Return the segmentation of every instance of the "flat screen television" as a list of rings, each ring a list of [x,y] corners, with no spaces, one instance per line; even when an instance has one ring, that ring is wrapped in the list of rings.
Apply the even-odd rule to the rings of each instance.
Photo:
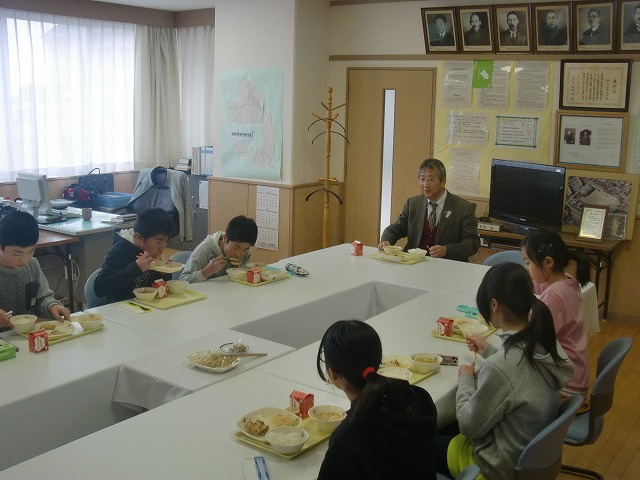
[[[558,231],[562,226],[565,176],[565,168],[557,166],[498,159],[492,159],[489,207],[489,216],[507,223],[503,224],[503,230],[525,234],[529,229],[540,228],[545,228]]]

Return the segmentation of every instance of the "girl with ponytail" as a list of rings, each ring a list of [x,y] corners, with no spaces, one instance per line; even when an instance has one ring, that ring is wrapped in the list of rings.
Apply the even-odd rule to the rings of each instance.
[[[574,368],[556,339],[551,314],[547,306],[535,297],[531,280],[526,270],[520,264],[504,263],[493,267],[487,272],[477,292],[476,301],[479,311],[489,324],[502,330],[502,347],[498,348],[488,343],[482,335],[467,336],[467,344],[470,350],[481,354],[485,361],[481,363],[476,377],[474,364],[460,366],[456,402],[456,411],[460,433],[449,441],[446,450],[448,472],[443,473],[454,477],[468,464],[477,464],[481,470],[480,479],[501,480],[512,479],[515,463],[530,440],[557,416],[560,399],[559,392],[572,376]]]
[[[560,393],[564,397],[576,394],[581,394],[588,398],[589,377],[587,347],[587,334],[583,314],[582,294],[580,287],[585,285],[590,279],[591,264],[589,257],[580,252],[570,253],[562,239],[557,233],[539,229],[527,234],[522,243],[522,255],[527,269],[534,283],[534,291],[549,308],[553,317],[557,339],[574,365],[574,376]],[[572,259],[576,263],[576,278],[564,272]],[[581,411],[588,409],[587,402]]]
[[[320,377],[344,392],[351,403],[346,418],[333,433],[317,480],[385,480],[393,478],[419,478],[435,480],[435,444],[437,433],[437,411],[431,396],[422,388],[410,385],[407,381],[380,376],[377,372],[382,360],[382,346],[377,332],[369,325],[360,321],[349,320],[336,322],[328,328],[321,340],[317,356],[317,370]]]

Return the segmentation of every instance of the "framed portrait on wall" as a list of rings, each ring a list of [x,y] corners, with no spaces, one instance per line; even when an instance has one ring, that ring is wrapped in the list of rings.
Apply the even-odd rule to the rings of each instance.
[[[456,20],[453,8],[422,8],[421,11],[426,52],[429,53],[450,53],[458,51],[457,35]]]
[[[613,34],[616,26],[615,17],[614,2],[604,2],[596,3],[595,2],[573,2],[574,37],[577,52],[614,52],[614,47]]]
[[[558,3],[550,3],[536,4],[533,6],[534,36],[534,44],[536,52],[566,53],[571,51],[571,11],[569,2],[560,2]]]
[[[521,52],[532,52],[532,40],[529,4],[513,4],[506,6],[494,7],[494,15],[496,46],[496,51],[500,53]]]
[[[625,166],[627,135],[627,114],[623,113],[563,111],[558,111],[556,121],[556,152],[554,164],[572,168],[588,169],[615,172],[624,172]]]
[[[618,4],[619,18],[620,18],[618,31],[618,51],[640,51],[640,0],[623,1]]]
[[[459,41],[462,52],[493,52],[494,48],[493,41],[493,32],[492,11],[490,6],[479,6],[477,7],[460,7],[456,8],[458,21],[460,26],[459,31],[460,32]]]

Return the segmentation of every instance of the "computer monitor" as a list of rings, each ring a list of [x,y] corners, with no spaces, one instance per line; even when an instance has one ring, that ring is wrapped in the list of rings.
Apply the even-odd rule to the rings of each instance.
[[[36,217],[40,214],[52,214],[52,209],[49,197],[47,179],[46,175],[42,174],[23,172],[19,172],[16,179],[18,194],[23,203],[23,208],[31,213]]]

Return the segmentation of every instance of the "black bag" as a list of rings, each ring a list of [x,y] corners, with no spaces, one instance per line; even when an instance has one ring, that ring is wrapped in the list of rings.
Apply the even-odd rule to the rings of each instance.
[[[90,171],[88,175],[80,176],[78,183],[87,189],[94,190],[98,194],[102,194],[114,191],[114,174],[101,174],[100,169],[96,167]],[[97,170],[98,173],[92,173]]]

